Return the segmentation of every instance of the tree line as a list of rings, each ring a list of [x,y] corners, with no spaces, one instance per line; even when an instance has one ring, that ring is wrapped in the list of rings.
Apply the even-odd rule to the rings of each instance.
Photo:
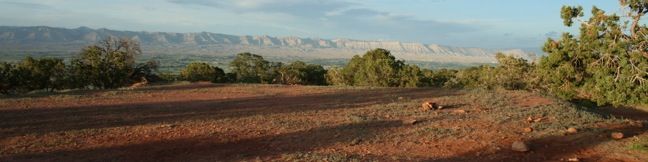
[[[128,39],[107,39],[97,44],[83,48],[80,54],[67,64],[60,59],[43,58],[39,59],[28,57],[16,64],[0,63],[0,92],[5,94],[22,93],[35,90],[88,89],[103,89],[123,87],[143,80],[150,81],[178,80],[195,81],[209,81],[217,83],[250,83],[308,85],[362,86],[383,87],[429,87],[494,89],[525,90],[543,92],[568,100],[588,99],[600,104],[648,104],[648,28],[640,22],[642,16],[648,12],[648,2],[637,0],[621,0],[622,6],[630,10],[626,16],[631,19],[624,21],[617,14],[608,14],[596,7],[592,8],[592,15],[587,21],[580,19],[584,16],[582,7],[563,6],[561,13],[565,26],[571,26],[578,20],[581,24],[580,33],[576,36],[565,32],[559,40],[548,39],[543,48],[547,55],[542,57],[539,62],[533,62],[500,53],[495,56],[499,64],[492,66],[486,65],[463,69],[450,69],[434,70],[422,69],[415,65],[406,64],[403,60],[398,60],[386,49],[373,49],[360,56],[356,54],[345,66],[325,69],[320,65],[310,64],[298,61],[287,64],[267,61],[262,56],[250,53],[241,53],[229,64],[230,72],[226,73],[223,69],[201,62],[190,63],[177,76],[157,73],[158,62],[152,61],[136,64],[134,58],[141,53],[139,44]]]
[[[62,59],[52,58],[38,58],[28,57],[17,63],[13,64],[5,62],[0,62],[0,93],[9,94],[23,93],[38,90],[53,91],[67,89],[110,89],[125,86],[134,82],[138,82],[142,80],[149,80],[154,81],[158,79],[154,72],[158,68],[158,63],[154,61],[150,61],[145,63],[135,63],[135,57],[141,53],[139,43],[128,39],[122,39],[108,38],[96,44],[85,47],[81,50],[80,54],[66,64]]]

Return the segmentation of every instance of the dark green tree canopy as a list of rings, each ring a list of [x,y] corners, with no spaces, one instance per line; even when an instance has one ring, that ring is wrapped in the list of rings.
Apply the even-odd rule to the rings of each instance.
[[[648,103],[648,36],[648,27],[640,22],[642,16],[646,14],[646,8],[648,1],[642,0],[620,0],[622,7],[629,10],[626,14],[627,19],[615,14],[609,14],[595,6],[591,9],[591,17],[587,20],[582,20],[583,16],[582,7],[564,7],[561,13],[566,26],[571,26],[576,19],[580,22],[580,33],[576,36],[565,32],[560,40],[549,39],[545,44],[544,51],[549,55],[542,58],[538,70],[538,75],[542,77],[545,88],[550,92],[566,99],[584,98],[593,100],[602,105],[609,103],[617,105],[621,104]]]
[[[80,56],[72,61],[73,73],[77,75],[79,83],[87,82],[91,87],[104,89],[107,88],[115,88],[123,86],[130,82],[129,75],[132,75],[135,65],[135,57],[141,54],[141,50],[138,42],[125,38],[119,39],[110,37],[95,45],[93,45],[83,48]]]
[[[326,71],[321,65],[307,64],[301,61],[296,61],[287,65],[281,66],[278,71],[279,75],[278,76],[278,81],[283,84],[288,84],[292,85],[296,84],[307,85],[322,85],[326,84],[325,75]]]
[[[232,73],[236,74],[236,79],[238,82],[249,83],[271,83],[276,75],[273,71],[278,67],[278,65],[274,65],[264,59],[262,56],[254,54],[248,53],[239,53],[234,60],[230,63],[230,67],[232,71]]]
[[[31,57],[28,57],[18,64],[17,69],[19,72],[20,77],[24,85],[28,90],[32,90],[45,89],[51,91],[63,88],[63,84],[65,83],[65,65],[62,59],[44,58],[40,59],[36,59]]]
[[[405,65],[403,61],[397,59],[392,55],[390,51],[383,49],[375,49],[367,52],[362,56],[354,56],[346,66],[338,72],[338,70],[334,70],[328,73],[328,80],[334,82],[330,84],[341,85],[366,86],[389,87],[414,87],[418,85],[420,73],[420,69],[413,65]]]
[[[181,77],[186,80],[189,81],[193,82],[204,81],[221,82],[225,74],[224,74],[223,70],[217,67],[215,67],[203,62],[193,62],[186,66],[181,72]]]

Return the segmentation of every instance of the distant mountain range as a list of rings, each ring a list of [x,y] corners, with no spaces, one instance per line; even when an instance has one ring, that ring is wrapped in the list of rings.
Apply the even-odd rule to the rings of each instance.
[[[478,63],[489,63],[494,61],[494,53],[501,52],[531,60],[535,59],[535,54],[527,52],[521,49],[492,49],[452,47],[433,44],[410,43],[395,41],[374,41],[343,39],[332,39],[334,40],[311,38],[259,36],[239,36],[205,32],[193,33],[149,32],[119,31],[107,29],[93,29],[85,27],[70,29],[43,26],[29,27],[18,27],[0,26],[0,51],[5,52],[40,53],[54,52],[59,53],[74,53],[79,51],[81,47],[91,44],[108,37],[124,37],[137,40],[141,43],[145,54],[183,54],[229,56],[242,52],[252,52],[268,57],[292,57],[318,59],[337,59],[348,58],[375,48],[382,48],[390,50],[397,58],[412,61],[449,62]]]

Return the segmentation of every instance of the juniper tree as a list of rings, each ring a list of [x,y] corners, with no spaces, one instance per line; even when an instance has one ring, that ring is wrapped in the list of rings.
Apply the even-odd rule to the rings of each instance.
[[[271,64],[268,60],[267,62],[262,56],[254,54],[248,53],[239,53],[234,60],[230,63],[230,67],[232,71],[236,76],[236,80],[239,82],[248,83],[270,83],[274,77],[276,70],[279,66]]]
[[[13,76],[20,81],[20,87],[27,91],[39,90],[44,89],[48,91],[52,91],[63,88],[65,83],[66,71],[65,72],[66,65],[64,64],[62,59],[49,58],[45,58],[37,59],[28,56],[19,63],[16,68],[16,73],[18,73]]]
[[[223,70],[217,67],[215,67],[203,62],[194,62],[189,64],[182,70],[180,74],[182,78],[182,79],[193,82],[201,81],[222,82],[225,74],[224,74]]]
[[[131,75],[135,67],[135,57],[141,54],[140,46],[138,42],[126,38],[118,39],[110,37],[96,44],[88,46],[82,49],[80,56],[71,61],[72,68],[71,73],[75,77],[74,81],[82,85],[77,85],[77,87],[82,88],[89,86],[95,88],[105,89],[110,88],[117,88],[123,86],[131,81],[129,75]]]
[[[325,77],[326,71],[321,65],[307,64],[300,61],[296,61],[292,63],[281,67],[280,67],[278,71],[278,82],[284,84],[290,84],[313,85],[324,85],[326,82]]]
[[[564,6],[561,11],[561,16],[565,25],[569,27],[580,22],[580,30],[579,34],[564,33],[560,39],[548,39],[543,49],[549,55],[541,59],[537,72],[541,79],[543,88],[560,97],[567,99],[586,98],[594,101],[601,105],[610,103],[616,105],[625,104],[648,103],[648,29],[641,19],[648,11],[648,0],[620,0],[621,5],[625,12],[621,15],[607,13],[596,7],[592,7],[590,19],[584,20],[583,7]]]
[[[329,81],[336,80],[339,85],[367,86],[388,87],[413,87],[418,85],[421,74],[420,69],[414,65],[405,65],[404,61],[398,60],[392,55],[390,51],[383,49],[375,49],[367,52],[362,56],[354,56],[346,66],[340,71],[342,78],[329,78]],[[334,73],[329,73],[329,77],[333,76]],[[343,83],[338,81],[343,78]]]

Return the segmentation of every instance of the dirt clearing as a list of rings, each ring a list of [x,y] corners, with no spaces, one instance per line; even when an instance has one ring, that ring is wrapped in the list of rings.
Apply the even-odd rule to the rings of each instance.
[[[356,88],[262,85],[228,85],[201,83],[197,84],[160,86],[131,90],[97,91],[46,96],[0,99],[0,161],[295,161],[505,161],[566,161],[576,159],[582,161],[648,161],[648,150],[643,148],[644,143],[648,144],[648,127],[644,111],[585,108],[521,91],[467,91],[427,88]],[[443,109],[434,111],[421,111],[421,102],[432,101],[443,105]],[[529,145],[530,152],[518,152],[511,150],[511,143],[522,140]],[[625,138],[616,141],[609,136],[614,132],[624,132]],[[566,133],[571,126],[579,130],[574,134]],[[412,124],[405,120],[416,120]]]

